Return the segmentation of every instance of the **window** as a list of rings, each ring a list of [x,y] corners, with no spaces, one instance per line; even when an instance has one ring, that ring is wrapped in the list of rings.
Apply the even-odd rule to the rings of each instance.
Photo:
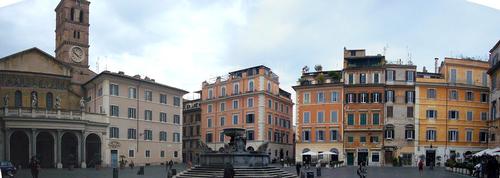
[[[386,102],[393,102],[395,101],[394,92],[393,90],[387,90],[386,93]]]
[[[131,118],[136,119],[137,118],[136,109],[137,108],[128,108],[128,118]]]
[[[110,127],[110,138],[119,138],[119,128],[117,127]]]
[[[225,110],[226,103],[225,102],[221,102],[220,105],[220,111],[222,112],[226,111]]]
[[[376,84],[380,83],[380,74],[378,73],[374,73],[373,79],[373,83]]]
[[[303,115],[303,122],[306,123],[310,123],[310,112],[304,112]]]
[[[336,130],[330,130],[330,140],[333,141],[337,141],[338,140],[337,135],[338,135],[338,131]]]
[[[436,119],[437,117],[437,110],[427,110],[426,113],[427,118],[430,119]]]
[[[333,123],[338,123],[338,112],[336,111],[331,111],[330,114],[330,122]]]
[[[114,105],[111,105],[110,108],[110,115],[115,117],[119,117],[119,107]]]
[[[173,119],[173,123],[176,124],[180,124],[180,115],[174,114]]]
[[[380,123],[379,113],[373,113],[372,118],[372,124],[375,125],[379,125]]]
[[[337,92],[332,92],[331,95],[331,102],[334,103],[339,101],[339,93]]]
[[[471,111],[467,111],[467,121],[472,121],[473,119],[473,112]]]
[[[246,123],[254,123],[255,117],[254,119],[255,115],[253,113],[251,114],[247,114],[246,117]]]
[[[152,111],[150,110],[145,110],[144,115],[144,119],[147,120],[152,121]]]
[[[144,140],[153,140],[153,137],[152,130],[146,130],[148,129],[144,130]]]
[[[161,151],[160,152],[160,157],[163,158],[165,157],[165,151],[163,150]]]
[[[481,93],[481,102],[485,102],[484,103],[489,101],[488,93]]]
[[[366,93],[361,93],[360,96],[360,102],[363,103],[367,103],[368,101],[368,94]]]
[[[381,93],[372,93],[372,97],[370,98],[372,98],[372,102],[374,103],[378,103],[382,100],[380,99],[381,97]]]
[[[272,115],[268,115],[268,124],[271,125],[272,123]]]
[[[304,101],[302,102],[305,104],[309,104],[310,102],[310,93],[304,93],[303,96]],[[272,108],[272,103],[270,100],[269,105],[269,107]]]
[[[146,158],[150,158],[151,156],[151,151],[149,150],[145,150],[145,156]]]
[[[267,91],[270,92],[272,91],[271,83],[269,81],[267,84]]]
[[[385,138],[391,140],[394,138],[394,126],[390,124],[386,126],[385,134]]]
[[[310,141],[310,131],[309,130],[305,130],[304,132],[303,130],[303,141],[307,141],[306,142]]]
[[[458,140],[458,131],[456,130],[449,130],[448,133],[448,140],[452,142],[457,142]]]
[[[473,79],[472,73],[473,75],[472,71],[467,71],[466,74],[467,83],[468,85],[472,85],[473,83],[472,77]]]
[[[254,131],[252,130],[248,130],[246,134],[247,140],[251,141],[255,139],[254,135]]]
[[[393,116],[393,106],[387,106],[387,111],[386,115],[388,118],[392,118]]]
[[[225,124],[225,117],[220,117],[220,126],[224,126]]]
[[[412,106],[408,106],[410,107],[407,107],[407,118],[411,118],[414,117],[414,108]]]
[[[212,113],[213,111],[213,106],[210,104],[208,104],[207,107],[207,111],[208,113]]]
[[[379,141],[379,137],[377,136],[371,136],[370,138],[370,142],[373,143],[378,143]]]
[[[387,81],[394,81],[395,79],[395,71],[393,70],[387,70],[386,73],[387,73],[386,78]]]
[[[351,72],[349,75],[348,73],[348,84],[354,84],[354,76]]]
[[[247,107],[253,107],[253,102],[254,104],[253,100],[254,102],[253,98],[248,98],[247,101]]]
[[[436,141],[436,135],[437,137],[436,132],[436,130],[432,129],[430,129],[426,131],[426,140],[429,141]]]
[[[482,84],[485,88],[487,86],[488,76],[486,72],[483,72],[482,75]]]
[[[348,121],[348,125],[354,125],[354,114],[350,113],[349,115],[348,113],[348,119],[347,117]]]
[[[233,106],[232,104],[233,109],[238,109],[239,105],[238,100],[233,100]]]
[[[234,83],[233,86],[233,94],[239,94],[239,84],[238,83]]]
[[[474,97],[473,99],[473,93],[474,92],[468,91],[466,93],[466,100],[469,101],[473,101]]]
[[[22,107],[22,92],[18,90],[15,92],[15,106],[18,107]]]
[[[488,119],[488,113],[486,112],[481,112],[481,120],[483,121],[487,121]]]
[[[160,119],[160,122],[167,122],[167,113],[160,112],[160,117],[159,115]]]
[[[450,93],[450,99],[454,100],[458,100],[458,92],[455,90],[451,90]]]
[[[248,87],[248,91],[254,91],[254,83],[252,79],[251,81],[249,81]]]
[[[447,118],[457,120],[459,119],[459,111],[456,111],[452,110],[450,111],[449,112],[449,117]]]
[[[119,96],[119,88],[117,84],[110,84],[110,95],[115,96]]]
[[[372,155],[371,162],[379,162],[379,158],[380,158],[379,152],[372,152]]]
[[[272,134],[273,136],[272,131],[273,130],[269,130],[268,133],[268,141],[270,141],[271,143],[272,139]]]
[[[182,142],[180,140],[180,133],[174,132],[173,135],[173,142],[178,143]]]
[[[207,120],[207,127],[210,128],[212,127],[212,118],[208,117]]]
[[[212,143],[213,139],[213,134],[211,133],[207,133],[206,136],[206,143]]]
[[[364,73],[360,73],[360,84],[366,84],[366,74]]]
[[[233,122],[232,124],[235,125],[239,124],[238,123],[238,119],[239,121],[238,116],[239,115],[233,115],[232,123]]]
[[[360,125],[366,125],[367,123],[367,117],[366,119],[367,114],[365,113],[361,113],[360,116]]]
[[[130,139],[135,139],[137,138],[137,134],[136,129],[130,128],[129,128],[127,132],[127,138]]]
[[[160,134],[160,141],[167,141],[167,132],[163,131],[160,131],[159,136]]]
[[[146,90],[144,94],[144,99],[147,101],[152,101],[152,91],[150,91]]]
[[[53,108],[53,94],[50,92],[49,91],[46,95],[46,107],[49,111],[50,110]]]
[[[325,135],[324,130],[317,130],[316,133],[316,141],[317,141],[321,142],[325,140],[324,137]]]
[[[318,92],[317,95],[317,103],[324,103],[325,101],[324,93],[322,92]]]
[[[450,82],[452,83],[456,83],[456,69],[450,69]]]
[[[354,137],[352,136],[348,136],[348,141],[349,143],[353,143],[354,141]]]
[[[473,131],[468,129],[466,132],[466,141],[468,142],[472,142],[473,136]]]
[[[213,92],[213,88],[209,88],[208,91],[208,99],[213,99],[214,97]]]
[[[180,106],[181,104],[181,102],[180,97],[176,96],[174,96],[174,106]]]
[[[324,112],[322,111],[318,112],[317,113],[317,123],[324,123]]]
[[[130,158],[134,158],[135,156],[135,150],[128,150],[128,157]]]
[[[405,127],[405,139],[408,140],[413,140],[415,137],[415,132],[414,127],[413,125],[409,125]]]
[[[410,71],[406,71],[406,81],[409,82],[414,82],[415,80],[415,75],[414,77],[415,73],[416,72]]]
[[[163,104],[167,104],[167,95],[163,94],[160,94],[160,103]]]
[[[366,136],[360,136],[360,142],[364,144],[365,142],[366,144]]]
[[[355,101],[356,99],[355,94],[352,93],[348,93],[346,98],[348,103],[353,103],[357,101]]]
[[[434,89],[428,89],[427,92],[427,98],[430,99],[435,99],[436,97],[436,90]]]
[[[488,141],[488,131],[484,130],[481,130],[479,134],[479,136],[480,142],[485,143]]]
[[[103,89],[101,88],[99,88],[97,94],[98,96],[102,96],[103,94]]]
[[[133,87],[129,87],[128,92],[128,98],[132,99],[136,99],[137,97],[137,89]]]
[[[405,95],[407,96],[405,97],[406,103],[414,103],[415,101],[415,92],[413,91],[406,91]]]

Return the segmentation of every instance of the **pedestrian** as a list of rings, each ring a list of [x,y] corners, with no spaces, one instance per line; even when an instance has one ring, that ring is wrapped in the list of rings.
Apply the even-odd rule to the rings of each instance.
[[[296,166],[297,175],[299,176],[300,174],[301,168],[301,164],[299,163],[297,163]]]
[[[135,165],[132,159],[129,164],[129,167],[132,169],[134,169]]]
[[[358,176],[361,178],[366,178],[367,174],[367,169],[366,169],[364,161],[361,161],[359,164],[357,171]]]
[[[31,173],[33,178],[38,178],[39,173],[40,169],[40,165],[37,159],[33,156],[29,165],[30,169],[31,169]]]
[[[224,173],[223,178],[234,178],[234,174],[235,174],[233,166],[229,163],[226,163],[224,170]]]
[[[423,174],[423,170],[424,164],[422,159],[421,158],[418,164],[418,169],[421,177]]]

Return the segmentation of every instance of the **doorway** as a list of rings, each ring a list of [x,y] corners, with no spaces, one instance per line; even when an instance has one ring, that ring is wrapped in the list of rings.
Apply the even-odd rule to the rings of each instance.
[[[435,163],[435,159],[436,151],[434,150],[426,150],[426,156],[425,160],[426,162],[426,166],[430,166],[430,165]]]
[[[36,155],[40,162],[40,166],[43,168],[50,168],[54,167],[54,139],[52,135],[50,133],[46,132],[42,132],[38,134],[36,141]]]
[[[393,151],[385,151],[384,156],[386,166],[387,165],[392,165],[393,163]]]
[[[368,152],[358,152],[358,164],[362,163],[360,162],[365,162],[365,166],[369,165],[368,164]]]
[[[354,165],[354,153],[352,152],[348,152],[347,155],[347,165],[351,166]]]
[[[118,168],[118,150],[111,150],[111,167],[114,168]]]

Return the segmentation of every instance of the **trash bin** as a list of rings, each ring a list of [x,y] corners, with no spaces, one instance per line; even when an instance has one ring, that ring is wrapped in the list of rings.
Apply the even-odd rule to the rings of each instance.
[[[310,171],[306,172],[306,178],[314,178],[314,172],[313,171]]]
[[[319,167],[316,169],[317,175],[319,178],[321,175],[321,167]]]

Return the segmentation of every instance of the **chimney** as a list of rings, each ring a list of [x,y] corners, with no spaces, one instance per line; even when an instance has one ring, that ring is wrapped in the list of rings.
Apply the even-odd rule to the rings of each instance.
[[[139,79],[141,78],[141,76],[137,74],[132,77]]]
[[[435,60],[435,73],[438,73],[438,62],[439,58],[436,57]]]
[[[122,71],[118,71],[118,74],[122,75],[126,74]]]

